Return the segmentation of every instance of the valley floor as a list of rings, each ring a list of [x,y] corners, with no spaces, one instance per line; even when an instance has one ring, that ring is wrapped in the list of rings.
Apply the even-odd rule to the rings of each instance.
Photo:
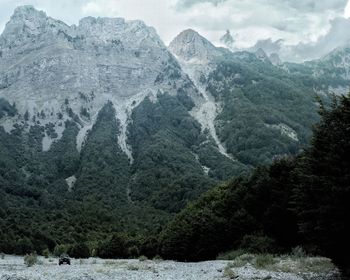
[[[328,259],[320,258],[308,258],[304,264],[313,264],[321,265],[318,271],[313,270],[315,266],[311,265],[310,268],[304,267],[303,272],[297,272],[293,270],[298,266],[291,261],[280,259],[274,266],[268,266],[263,269],[257,269],[254,265],[247,263],[239,263],[232,261],[213,261],[194,263],[185,263],[169,261],[147,260],[143,261],[139,260],[104,260],[96,258],[92,258],[85,260],[78,260],[74,259],[71,266],[66,265],[58,266],[57,262],[57,258],[39,258],[39,263],[31,267],[24,266],[23,257],[13,256],[7,255],[0,259],[0,280],[54,280],[58,279],[77,280],[108,280],[112,279],[121,280],[151,280],[155,279],[174,280],[203,280],[226,279],[238,279],[251,280],[255,279],[290,280],[323,280],[340,279],[337,270],[333,267]]]

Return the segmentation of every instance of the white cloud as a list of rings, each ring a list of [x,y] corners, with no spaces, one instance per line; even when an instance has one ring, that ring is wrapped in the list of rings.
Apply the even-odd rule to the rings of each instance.
[[[349,18],[350,16],[350,0],[349,1],[346,6],[344,13],[344,17]]]

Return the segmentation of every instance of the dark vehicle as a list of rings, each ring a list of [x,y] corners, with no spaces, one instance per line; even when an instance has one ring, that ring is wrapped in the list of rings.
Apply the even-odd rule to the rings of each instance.
[[[59,265],[66,264],[70,265],[71,263],[69,256],[66,254],[64,254],[60,256],[59,261]]]

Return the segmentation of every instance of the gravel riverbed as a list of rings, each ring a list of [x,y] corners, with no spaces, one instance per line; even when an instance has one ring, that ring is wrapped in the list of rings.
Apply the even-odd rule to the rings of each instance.
[[[259,269],[249,263],[240,266],[231,261],[212,261],[193,263],[186,263],[170,261],[154,260],[105,260],[94,258],[81,260],[73,259],[71,265],[65,265],[59,266],[57,258],[47,258],[39,257],[39,263],[29,268],[24,264],[23,257],[6,255],[3,259],[0,259],[0,280],[100,280],[151,280],[155,279],[174,280],[204,280],[227,279],[256,280],[260,279],[269,280],[327,280],[340,279],[338,273],[337,269],[326,269],[316,272],[307,271],[299,272],[293,271],[293,263],[287,264],[291,266],[289,270],[279,268],[279,267]]]

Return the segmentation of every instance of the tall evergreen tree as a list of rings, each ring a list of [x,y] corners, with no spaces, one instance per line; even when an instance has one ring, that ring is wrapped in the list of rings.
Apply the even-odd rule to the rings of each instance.
[[[350,248],[350,221],[349,219],[350,209],[350,101],[350,95],[335,99],[330,110],[325,109],[322,103],[320,113],[322,118],[319,124],[315,126],[311,146],[303,155],[300,160],[297,170],[298,184],[296,191],[295,199],[299,218],[299,227],[309,245],[317,245],[320,252],[328,256],[332,257],[334,261],[341,265],[346,265],[348,262],[348,255]]]

